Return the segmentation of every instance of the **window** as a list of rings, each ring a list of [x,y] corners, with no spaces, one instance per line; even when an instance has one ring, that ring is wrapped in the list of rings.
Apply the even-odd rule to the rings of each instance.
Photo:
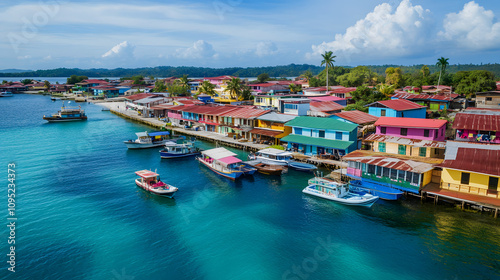
[[[383,177],[389,177],[390,171],[390,169],[388,168],[383,168]]]
[[[325,138],[325,131],[323,130],[319,130],[319,137],[321,138]]]
[[[384,142],[379,142],[378,145],[379,152],[386,152],[386,143]]]
[[[375,165],[373,165],[369,164],[368,167],[367,173],[371,174],[375,174]]]
[[[401,128],[400,135],[405,136],[407,136],[407,128]]]
[[[492,97],[486,97],[486,101],[492,101]]]
[[[397,178],[397,176],[398,170],[395,169],[391,169],[390,176],[390,178],[396,180]]]
[[[336,140],[342,140],[342,132],[336,132]]]
[[[386,127],[381,127],[380,131],[381,133],[382,134],[386,134]]]
[[[491,190],[495,190],[495,192],[498,188],[498,184],[499,178],[495,177],[489,177],[488,189]]]
[[[404,145],[398,145],[398,154],[405,155],[406,155],[406,146]]]
[[[379,166],[376,166],[376,175],[378,176],[382,176],[382,171],[383,167]]]
[[[295,132],[294,134],[301,135],[302,135],[302,128],[294,128]]]
[[[398,170],[398,179],[400,180],[404,180],[405,178],[405,171],[402,170]]]
[[[462,172],[461,177],[461,184],[463,184],[468,185],[470,180],[470,173],[468,173]]]
[[[416,185],[419,185],[419,181],[421,174],[415,173],[413,173],[412,183]]]
[[[426,157],[427,148],[423,147],[420,147],[419,150],[419,156],[422,157]]]
[[[405,181],[406,181],[411,183],[412,179],[412,177],[413,173],[409,171],[406,171],[406,176]]]
[[[381,116],[386,116],[386,110],[385,109],[381,109]]]
[[[429,137],[429,133],[430,134],[428,129],[424,129],[424,137]]]

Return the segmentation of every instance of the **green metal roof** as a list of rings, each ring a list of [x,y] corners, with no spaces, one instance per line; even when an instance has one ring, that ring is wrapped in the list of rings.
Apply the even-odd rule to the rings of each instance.
[[[303,144],[308,145],[312,145],[322,147],[332,148],[336,149],[340,149],[344,150],[354,143],[353,141],[347,141],[335,140],[320,138],[311,137],[291,134],[281,139],[281,141]]]
[[[294,119],[286,123],[286,126],[302,127],[306,128],[325,129],[345,131],[352,131],[357,129],[358,125],[345,122],[329,118],[323,118],[306,116],[302,116]]]

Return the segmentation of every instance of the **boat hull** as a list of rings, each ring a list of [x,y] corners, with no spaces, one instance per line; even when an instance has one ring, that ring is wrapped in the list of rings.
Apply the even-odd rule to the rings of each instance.
[[[254,161],[244,162],[245,165],[252,167],[257,169],[257,172],[267,175],[280,175],[286,172],[287,171],[287,167],[283,165],[271,165],[263,163],[258,160]]]
[[[371,183],[363,179],[362,184],[356,183],[350,183],[350,189],[354,191],[369,193],[373,195],[378,196],[384,200],[397,200],[403,196],[403,192],[396,189],[380,185],[381,184]]]
[[[171,140],[167,140],[163,141],[154,143],[140,143],[132,141],[124,141],[124,142],[128,149],[145,149],[159,147],[163,146],[167,142]]]
[[[69,118],[63,118],[47,117],[43,117],[43,119],[49,122],[64,122],[81,121],[86,121],[87,119],[86,115],[85,117]]]
[[[208,168],[212,171],[219,175],[232,180],[236,180],[238,178],[242,175],[243,175],[243,172],[225,172],[218,170],[214,168],[208,163],[207,163],[200,158],[197,158],[198,161],[202,164]]]
[[[168,152],[160,151],[160,157],[163,159],[167,159],[180,158],[193,156],[200,155],[200,152],[187,153],[183,154],[177,154]]]
[[[146,191],[153,194],[164,197],[173,198],[175,194],[178,190],[177,188],[172,186],[168,185],[170,190],[166,190],[162,191],[160,190],[156,190],[153,188],[147,188],[149,187],[142,183],[137,179],[135,181],[137,186],[145,191]]]
[[[298,162],[289,162],[288,165],[290,167],[297,170],[305,172],[310,172],[316,170],[317,168],[316,166],[311,164]]]
[[[314,196],[329,200],[334,201],[341,204],[355,206],[371,207],[378,199],[378,197],[376,196],[368,195],[371,196],[364,199],[360,198],[358,199],[342,198],[338,198],[338,197],[325,194],[318,191],[312,190],[311,191],[310,186],[309,186],[303,190],[303,193]]]

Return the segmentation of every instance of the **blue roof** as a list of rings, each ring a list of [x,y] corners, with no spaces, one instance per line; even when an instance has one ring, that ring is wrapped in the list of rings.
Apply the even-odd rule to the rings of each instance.
[[[158,136],[165,135],[169,135],[171,134],[167,131],[159,131],[161,132],[156,132],[148,133],[150,137],[151,136]]]

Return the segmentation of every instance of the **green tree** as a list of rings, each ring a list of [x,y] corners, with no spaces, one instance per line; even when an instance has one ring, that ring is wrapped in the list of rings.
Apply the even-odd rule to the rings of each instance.
[[[190,87],[189,84],[189,82],[188,75],[184,74],[180,79],[179,77],[179,84],[182,86],[184,86],[188,88]]]
[[[132,79],[134,85],[144,85],[145,83],[143,79],[144,79],[144,76],[140,75],[136,75],[138,76],[133,76]]]
[[[344,74],[337,77],[336,80],[339,84],[345,87],[355,87],[360,86],[364,84],[373,85],[378,81],[378,75],[366,66],[358,66],[352,69],[351,69],[349,73]]]
[[[82,76],[72,75],[68,78],[67,79],[67,84],[74,84],[79,83],[84,80],[88,79],[88,77],[86,76]]]
[[[217,94],[215,90],[215,85],[211,83],[208,81],[203,81],[203,82],[200,86],[198,90],[199,93],[203,93],[213,97],[214,96],[218,95]]]
[[[182,96],[189,95],[189,93],[188,88],[184,85],[182,85],[177,81],[167,86],[167,90],[169,94],[169,96]]]
[[[328,69],[329,67],[333,67],[333,62],[335,62],[334,58],[336,58],[336,56],[334,56],[332,51],[327,51],[323,54],[322,55],[323,59],[321,63],[321,66],[325,65],[326,69],[326,82],[327,92],[329,89],[328,84],[329,86],[328,79],[329,81]]]
[[[299,76],[305,78],[308,83],[313,76],[313,73],[309,70],[307,70],[302,74]]]
[[[240,96],[242,91],[241,80],[238,78],[232,78],[227,84],[227,86],[225,90],[224,91],[229,93],[231,99],[235,99],[238,100],[239,96]]]
[[[257,76],[257,80],[261,83],[263,83],[269,80],[270,78],[269,74],[267,73],[262,73]]]
[[[49,83],[46,79],[44,82],[44,86],[47,92],[49,90],[51,85],[50,82]]]
[[[155,86],[153,90],[155,92],[163,92],[167,91],[167,88],[165,84],[162,80],[156,80],[155,82]]]
[[[455,92],[468,98],[472,97],[476,92],[481,92],[495,90],[496,88],[496,83],[494,74],[488,71],[482,70],[475,70],[471,71],[461,71],[456,73],[454,78],[455,88]]]
[[[242,101],[245,100],[249,100],[253,99],[252,91],[250,87],[245,85],[242,85],[241,88],[241,92],[239,96],[238,100]]]
[[[438,86],[440,85],[441,77],[442,74],[445,73],[446,68],[449,64],[448,60],[450,59],[448,58],[441,57],[440,59],[439,57],[437,64],[436,62],[436,66],[440,68],[440,73],[438,81]]]
[[[300,84],[296,84],[292,83],[289,85],[289,89],[292,93],[296,93],[302,91],[302,85]]]
[[[397,88],[401,87],[403,83],[403,76],[401,68],[388,67],[386,70],[386,77],[385,82],[390,85],[394,85]]]
[[[395,87],[394,85],[379,84],[376,88],[377,88],[377,91],[384,95],[387,99],[388,98],[394,93]]]
[[[31,79],[24,79],[20,81],[20,82],[24,84],[24,85],[32,83],[34,81]]]
[[[420,71],[421,71],[422,77],[425,78],[429,77],[430,73],[430,70],[428,66],[427,65],[423,65]]]
[[[376,91],[371,88],[364,86],[360,86],[355,91],[351,92],[352,99],[354,102],[354,104],[347,105],[344,110],[352,110],[356,109],[364,112],[368,112],[368,108],[364,106],[380,100],[385,100],[389,99],[385,95],[378,91]]]

